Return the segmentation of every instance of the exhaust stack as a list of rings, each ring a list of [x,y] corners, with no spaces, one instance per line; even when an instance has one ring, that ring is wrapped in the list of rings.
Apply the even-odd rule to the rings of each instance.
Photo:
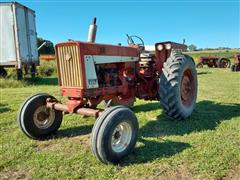
[[[96,17],[94,17],[92,24],[89,26],[88,39],[87,41],[93,43],[95,43],[97,28],[96,21]]]

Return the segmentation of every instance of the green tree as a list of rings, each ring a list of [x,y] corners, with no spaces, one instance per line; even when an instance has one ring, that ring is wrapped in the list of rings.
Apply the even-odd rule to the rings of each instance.
[[[40,37],[38,37],[37,40],[37,47],[39,47],[45,42],[47,42],[47,44],[46,44],[39,50],[39,54],[55,54],[54,44],[50,41],[48,40],[46,40]]]
[[[192,44],[188,46],[189,51],[196,51],[197,50],[197,46],[196,46]]]

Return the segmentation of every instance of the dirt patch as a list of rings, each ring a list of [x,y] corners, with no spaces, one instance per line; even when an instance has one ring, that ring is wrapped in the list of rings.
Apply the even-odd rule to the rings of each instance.
[[[218,179],[223,180],[240,180],[240,166],[237,167],[232,169],[227,173],[227,175],[220,178]]]
[[[80,145],[89,146],[90,141],[90,135],[80,135],[82,136],[68,137],[64,138],[60,140],[54,140],[54,139],[49,141],[43,142],[40,141],[38,142],[37,143],[36,147],[35,147],[38,152],[50,152],[61,151],[62,149],[66,149],[65,150],[79,144]],[[64,142],[66,141],[67,143]]]
[[[27,170],[7,170],[0,172],[0,179],[3,180],[10,180],[8,179],[14,180],[18,179],[25,180],[31,179],[31,175],[30,171],[26,169]]]
[[[124,171],[127,170],[123,168],[119,170],[122,172],[117,176],[119,179],[123,179],[142,180],[147,179],[160,180],[164,180],[168,179],[173,180],[181,180],[179,179],[187,180],[198,179],[190,170],[186,164],[184,166],[183,164],[178,166],[177,169],[172,169],[171,167],[167,166],[160,166],[153,168],[155,167],[149,167],[148,164],[145,164],[146,167],[144,168],[145,170],[141,172],[137,171]]]

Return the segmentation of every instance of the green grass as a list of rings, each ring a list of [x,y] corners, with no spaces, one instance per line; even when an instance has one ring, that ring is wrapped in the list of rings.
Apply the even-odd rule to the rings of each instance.
[[[36,78],[34,79],[32,79],[30,73],[30,69],[28,74],[25,74],[25,72],[23,69],[23,80],[19,81],[17,79],[17,70],[14,68],[5,68],[7,72],[8,75],[7,76],[5,79],[1,78],[0,79],[0,88],[15,88],[20,87],[18,88],[25,87],[32,85],[38,85],[49,84],[47,85],[55,84],[53,85],[57,84],[57,80],[55,77],[57,76],[56,63],[55,61],[48,61],[50,62],[45,61],[41,61],[40,64],[40,66],[37,66],[37,71]],[[50,77],[52,78],[46,78],[44,77]],[[43,77],[45,78],[43,79],[41,78]]]
[[[117,165],[105,165],[99,162],[93,155],[90,149],[89,142],[89,137],[93,125],[95,121],[93,118],[82,118],[77,115],[66,115],[61,127],[57,133],[48,139],[43,141],[38,141],[29,139],[19,130],[16,118],[17,111],[22,101],[28,96],[36,93],[45,92],[49,93],[61,99],[57,85],[57,80],[53,78],[46,78],[39,80],[39,82],[27,87],[15,88],[7,88],[1,89],[0,113],[0,142],[1,146],[0,151],[0,179],[14,179],[18,178],[37,179],[78,179],[82,178],[91,179],[216,179],[235,177],[239,176],[240,153],[239,155],[240,140],[240,73],[234,73],[227,69],[212,69],[205,68],[198,70],[199,88],[198,98],[196,107],[191,118],[183,121],[174,121],[169,119],[164,113],[158,101],[149,101],[137,100],[133,109],[139,121],[140,127],[138,139],[136,147],[133,153],[124,159]]]

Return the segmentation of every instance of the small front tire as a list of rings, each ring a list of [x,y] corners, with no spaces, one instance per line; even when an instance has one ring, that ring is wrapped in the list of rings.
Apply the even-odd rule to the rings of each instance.
[[[107,164],[111,163],[115,163],[122,159],[122,158],[126,156],[133,150],[136,143],[138,130],[138,122],[136,117],[132,111],[129,108],[121,106],[114,106],[116,107],[111,107],[105,110],[101,116],[97,120],[93,128],[91,138],[91,145],[94,155],[102,162]]]
[[[55,109],[50,109],[46,107],[46,102],[47,98],[55,98],[47,94],[38,94],[28,97],[21,106],[19,110],[18,116],[18,120],[20,128],[24,134],[25,134],[29,137],[35,139],[40,139],[45,138],[53,133],[57,131],[61,124],[63,115],[61,111],[53,110]]]

